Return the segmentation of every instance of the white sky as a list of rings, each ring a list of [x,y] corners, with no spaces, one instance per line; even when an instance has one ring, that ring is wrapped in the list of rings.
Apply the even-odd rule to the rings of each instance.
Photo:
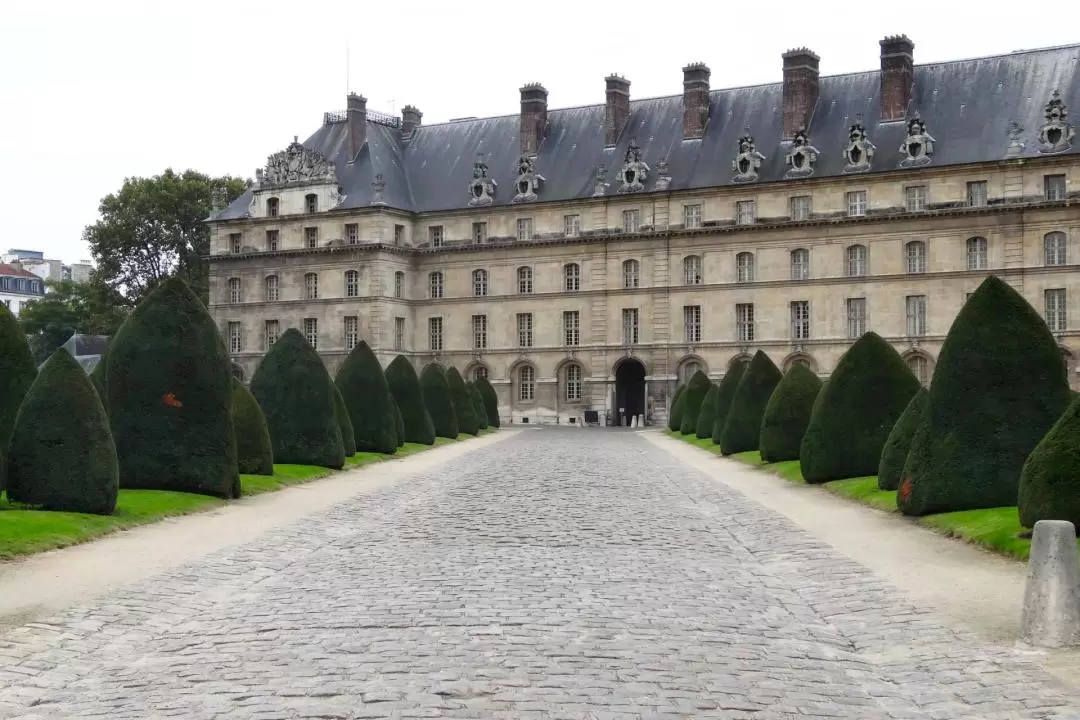
[[[47,3],[0,0],[0,134],[8,143],[6,170],[0,176],[5,219],[0,246],[36,249],[69,262],[90,256],[80,237],[83,227],[96,219],[99,198],[120,188],[125,177],[154,175],[169,167],[252,177],[267,155],[318,129],[324,111],[345,109],[347,42],[350,50],[349,88],[366,96],[370,110],[399,113],[403,104],[415,104],[427,122],[518,112],[520,85],[535,81],[546,85],[550,108],[604,102],[604,77],[615,71],[631,80],[631,98],[681,94],[682,66],[700,60],[711,66],[713,89],[781,80],[781,52],[805,44],[820,55],[822,75],[873,69],[879,65],[879,38],[905,32],[915,43],[915,63],[972,57],[1080,41],[1072,22],[1040,22],[1035,14],[1012,15],[960,0],[926,3],[837,1],[750,3],[686,0],[648,4],[591,0],[544,0],[526,3],[339,0],[307,2],[209,0],[57,0]]]

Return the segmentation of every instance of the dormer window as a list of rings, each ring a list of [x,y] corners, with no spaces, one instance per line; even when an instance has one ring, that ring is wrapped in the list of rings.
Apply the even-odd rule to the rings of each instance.
[[[271,197],[266,200],[266,213],[268,217],[275,217],[279,216],[279,212],[280,204],[279,199],[275,197]]]
[[[305,196],[305,212],[308,214],[313,214],[318,212],[318,198],[316,194],[309,194]]]

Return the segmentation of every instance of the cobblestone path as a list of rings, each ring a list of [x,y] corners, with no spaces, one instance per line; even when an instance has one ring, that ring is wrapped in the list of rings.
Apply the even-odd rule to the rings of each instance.
[[[221,552],[55,618],[0,635],[0,718],[563,718],[603,720],[658,718],[921,718],[986,720],[1067,717],[1079,700],[1009,649],[983,646],[908,603],[884,582],[775,514],[702,476],[635,432],[528,430],[450,461],[440,472],[417,475],[266,535],[253,544]]]

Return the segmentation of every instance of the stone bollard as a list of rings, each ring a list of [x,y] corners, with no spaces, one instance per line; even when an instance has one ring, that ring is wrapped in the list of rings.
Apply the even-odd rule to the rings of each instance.
[[[1034,646],[1050,648],[1069,646],[1080,640],[1080,565],[1078,559],[1075,528],[1071,522],[1056,520],[1036,521],[1033,533],[1023,607],[1021,636],[1024,641]]]
[[[631,420],[629,426],[631,428],[636,428],[637,426],[637,416],[635,415],[636,416],[631,416]]]
[[[638,425],[636,425],[640,428],[644,427],[644,415],[640,413],[637,417]]]

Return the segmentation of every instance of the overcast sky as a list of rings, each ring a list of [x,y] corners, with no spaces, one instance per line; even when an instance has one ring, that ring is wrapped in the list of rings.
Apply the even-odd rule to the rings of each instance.
[[[1074,23],[1038,21],[1037,15],[985,11],[969,1],[943,0],[935,3],[789,2],[738,4],[709,0],[645,3],[586,0],[548,0],[528,3],[332,0],[293,2],[114,0],[56,0],[38,3],[8,1],[0,11],[0,131],[8,144],[6,169],[0,175],[5,219],[0,249],[30,248],[69,262],[90,256],[80,237],[84,226],[95,221],[100,198],[120,188],[125,177],[154,175],[169,167],[251,177],[269,154],[318,129],[324,111],[344,109],[347,88],[367,96],[370,110],[399,113],[403,104],[417,105],[427,123],[459,117],[517,113],[521,84],[540,81],[548,89],[551,108],[604,102],[604,77],[615,71],[631,80],[631,98],[681,94],[682,66],[700,60],[711,66],[713,89],[781,80],[781,52],[805,44],[820,55],[822,75],[873,69],[879,64],[879,38],[903,32],[914,40],[916,64],[1080,42]]]

